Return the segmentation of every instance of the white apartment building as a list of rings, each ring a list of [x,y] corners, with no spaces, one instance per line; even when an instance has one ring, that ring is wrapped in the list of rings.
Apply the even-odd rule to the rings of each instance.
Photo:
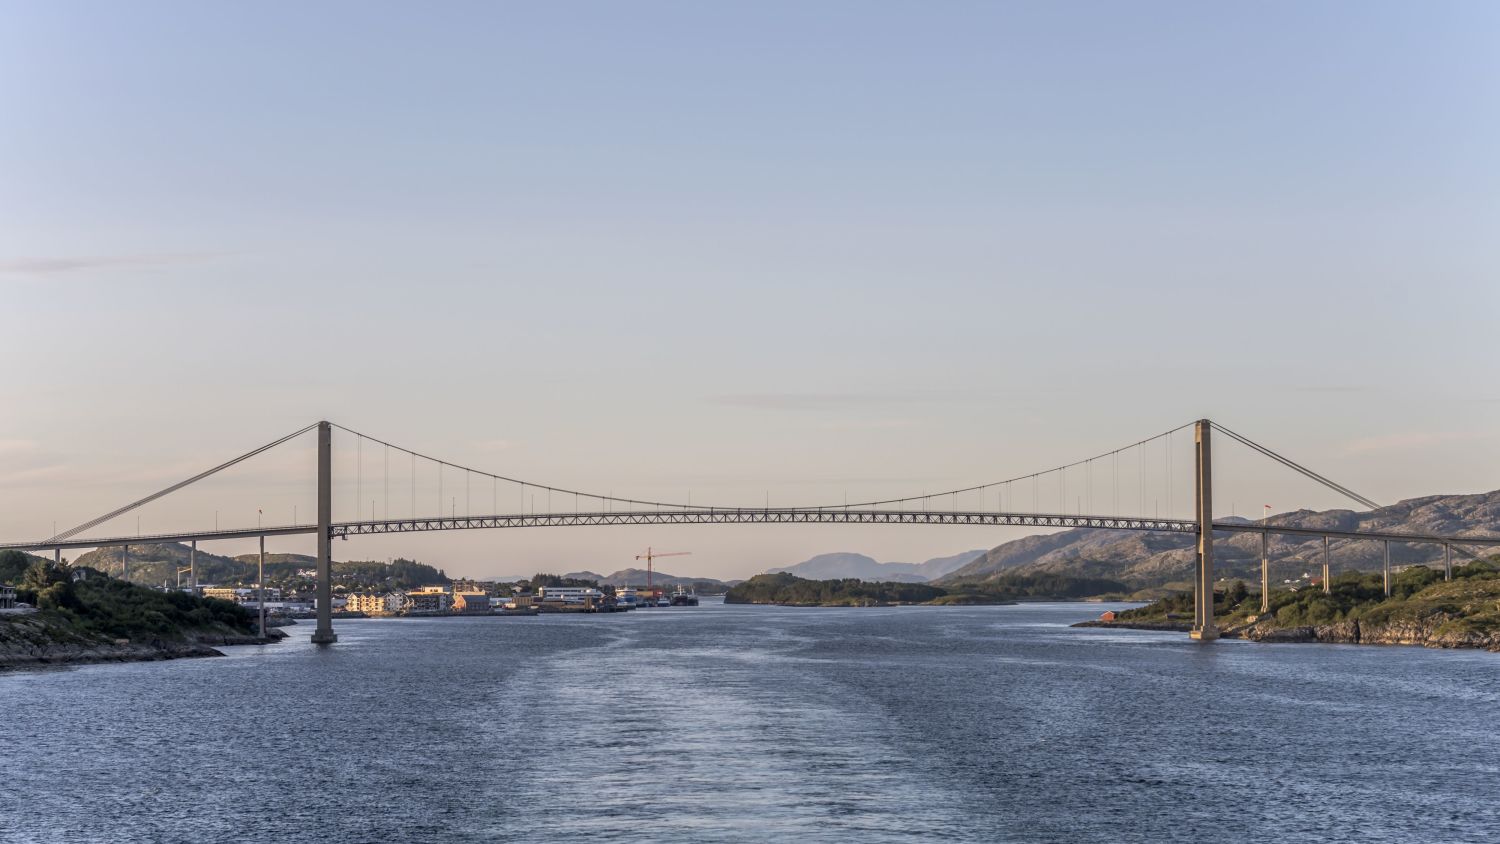
[[[345,607],[347,611],[362,612],[368,615],[395,615],[406,609],[408,598],[403,592],[392,592],[383,594],[375,593],[363,593],[349,594]]]
[[[603,594],[599,589],[590,587],[541,587],[538,591],[538,601],[548,603],[581,604],[596,602],[602,599]]]

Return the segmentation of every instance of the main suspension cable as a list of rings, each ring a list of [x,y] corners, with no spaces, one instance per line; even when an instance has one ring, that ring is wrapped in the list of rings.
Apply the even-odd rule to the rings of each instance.
[[[120,508],[51,537],[48,542],[62,541],[181,489],[295,438],[317,427],[318,423],[313,423],[291,434],[287,435],[192,477],[177,483]]]
[[[912,496],[844,505],[821,505],[804,509],[831,509],[835,507],[865,507],[907,503],[929,497],[967,493],[977,491],[1025,480],[1032,480],[1035,494],[1035,483],[1040,477],[1054,473],[1059,473],[1103,459],[1158,440],[1189,427],[1195,423],[1187,423],[1173,429],[1122,447],[1057,467],[1011,478],[963,488],[938,492],[920,496]],[[1061,501],[1066,496],[1060,485],[1059,493]],[[1065,503],[1058,512],[1064,512]]]
[[[629,498],[552,486],[462,466],[394,444],[335,423],[330,423],[335,427],[350,434],[408,454],[414,459],[419,458],[438,464],[440,483],[442,467],[448,466],[500,481],[516,484],[522,488],[521,498],[524,512],[526,503],[525,488],[530,488],[567,495],[592,498],[603,504],[607,502],[686,510],[729,510],[748,509],[741,507],[721,507]],[[854,503],[826,504],[794,508],[823,510],[898,505],[944,496],[954,499],[961,494],[984,491],[1007,484],[1027,480],[1033,481],[1035,499],[1035,484],[1040,477],[1056,473],[1061,473],[1157,440],[1189,427],[1194,423],[1187,423],[1168,431],[1113,450],[1050,469],[977,485],[918,495]],[[441,493],[438,504],[441,511]]]
[[[1217,423],[1211,423],[1213,427],[1233,439],[1330,489],[1343,495],[1371,509],[1379,509],[1382,505],[1312,470]]]

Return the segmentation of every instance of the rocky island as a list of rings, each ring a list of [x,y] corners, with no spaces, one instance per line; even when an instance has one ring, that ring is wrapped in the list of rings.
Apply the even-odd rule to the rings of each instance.
[[[1058,575],[1013,573],[981,583],[950,583],[942,585],[904,582],[875,582],[854,578],[811,580],[783,572],[758,575],[730,587],[725,597],[725,604],[770,604],[788,606],[884,606],[922,604],[929,605],[987,605],[1015,603],[1020,600],[1073,600],[1124,588],[1120,583],[1097,578],[1078,578]]]
[[[269,629],[264,640],[257,635],[253,614],[232,602],[202,598],[180,592],[161,592],[119,580],[93,569],[59,563],[9,550],[0,555],[0,580],[16,583],[18,598],[35,609],[0,611],[0,670],[45,665],[154,660],[221,655],[214,645],[257,644],[278,640],[284,633]]]

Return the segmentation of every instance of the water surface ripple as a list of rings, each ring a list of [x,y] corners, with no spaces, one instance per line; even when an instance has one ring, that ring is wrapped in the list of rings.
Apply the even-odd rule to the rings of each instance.
[[[607,616],[353,621],[339,624],[340,644],[325,650],[307,644],[311,624],[293,626],[294,639],[272,648],[236,648],[225,658],[0,674],[0,699],[7,715],[6,788],[0,792],[0,841],[548,841],[577,836],[606,841],[1076,841],[1493,842],[1500,838],[1500,655],[1401,648],[1221,643],[1204,647],[1176,634],[1069,629],[1101,607],[1063,604],[965,608],[809,609],[708,605]]]

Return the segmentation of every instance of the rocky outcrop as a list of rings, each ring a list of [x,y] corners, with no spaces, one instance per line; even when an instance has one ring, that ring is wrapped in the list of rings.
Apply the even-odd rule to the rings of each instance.
[[[217,631],[196,633],[184,639],[156,638],[149,640],[119,640],[104,636],[79,632],[41,614],[0,618],[0,670],[54,665],[147,661],[224,655],[213,646],[271,643],[287,635],[279,630],[267,630],[267,638]]]
[[[1239,638],[1268,643],[1313,643],[1423,646],[1433,648],[1485,649],[1500,653],[1500,634],[1476,632],[1448,623],[1450,619],[1440,616],[1418,621],[1368,623],[1352,620],[1323,625],[1277,626],[1273,621],[1226,627],[1220,631],[1223,638]],[[1113,621],[1091,620],[1077,623],[1070,626],[1088,628],[1115,628],[1157,631],[1187,632],[1191,625],[1182,621]]]
[[[1180,621],[1113,621],[1091,620],[1072,624],[1071,627],[1084,628],[1118,628],[1153,631],[1189,632],[1193,626],[1189,623]]]
[[[1354,620],[1325,625],[1278,627],[1273,623],[1261,622],[1238,629],[1236,633],[1243,638],[1265,642],[1311,642],[1353,644],[1414,645],[1437,648],[1475,648],[1500,652],[1500,635],[1479,633],[1448,624],[1449,618],[1439,616],[1417,621],[1401,621],[1370,624]]]

